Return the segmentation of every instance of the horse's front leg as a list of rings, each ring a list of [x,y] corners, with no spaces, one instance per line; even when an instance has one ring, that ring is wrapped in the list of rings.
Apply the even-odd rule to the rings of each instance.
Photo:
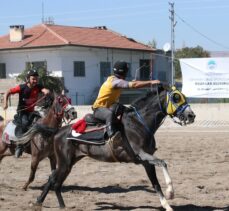
[[[49,156],[48,156],[50,163],[51,168],[51,172],[54,172],[52,171],[56,170],[56,159],[54,154]]]
[[[166,161],[161,160],[156,157],[145,152],[141,150],[139,154],[139,156],[143,161],[147,161],[148,162],[143,164],[150,179],[153,185],[154,183],[155,185],[155,187],[159,187],[159,193],[162,206],[167,210],[172,210],[168,203],[164,197],[163,192],[162,192],[156,176],[155,166],[157,166],[162,167],[165,179],[167,185],[166,196],[167,199],[171,199],[174,198],[174,191],[171,178],[168,172],[167,165],[165,162]],[[162,205],[164,204],[165,206]],[[157,189],[156,190],[157,192]]]
[[[168,203],[161,189],[161,187],[157,178],[155,166],[151,164],[147,163],[144,163],[143,165],[150,180],[152,184],[154,189],[155,189],[156,193],[158,193],[160,198],[161,205],[167,210],[165,211],[173,211],[173,210]]]
[[[31,167],[30,171],[30,175],[28,180],[23,187],[24,190],[28,190],[27,189],[30,183],[32,183],[34,181],[35,175],[38,165],[40,161],[37,155],[36,156],[32,155]]]

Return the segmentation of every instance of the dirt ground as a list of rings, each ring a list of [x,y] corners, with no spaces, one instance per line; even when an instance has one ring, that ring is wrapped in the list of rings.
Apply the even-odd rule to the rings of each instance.
[[[180,129],[161,129],[157,132],[156,137],[158,150],[155,154],[167,162],[174,186],[175,192],[175,198],[168,201],[174,210],[183,211],[229,211],[229,128],[222,129],[192,128],[185,127]],[[66,210],[80,210],[84,211],[97,210],[147,210],[159,211],[163,210],[160,205],[159,198],[154,192],[142,166],[133,164],[117,163],[110,164],[96,161],[86,158],[75,165],[70,175],[64,183],[63,194],[66,205]],[[21,188],[29,176],[30,164],[30,156],[25,154],[19,159],[9,157],[5,158],[0,165],[0,210],[34,210],[33,204],[41,192],[41,186],[46,182],[50,172],[49,162],[47,159],[40,163],[35,180],[27,191],[23,191]],[[57,200],[55,194],[51,191],[44,202],[42,210],[46,211],[59,210]],[[164,191],[165,189],[165,184],[161,168],[157,168],[158,177]]]

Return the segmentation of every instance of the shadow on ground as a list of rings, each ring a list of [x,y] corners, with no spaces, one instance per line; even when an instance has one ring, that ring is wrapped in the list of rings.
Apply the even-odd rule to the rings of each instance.
[[[95,204],[99,207],[94,210],[132,210],[141,209],[139,210],[150,209],[159,211],[163,211],[165,210],[161,207],[145,206],[123,206],[119,204],[116,204],[104,202],[99,202]],[[171,207],[175,210],[173,211],[229,211],[229,206],[225,207],[221,207],[203,206],[197,206],[192,204],[188,204],[186,205],[177,206],[173,206]]]
[[[62,188],[62,192],[77,191],[85,191],[96,192],[109,194],[116,193],[126,193],[134,191],[145,191],[151,193],[155,193],[155,191],[151,190],[150,187],[146,186],[131,186],[127,188],[119,187],[120,186],[115,186],[97,187],[81,186],[75,185],[70,185],[66,186],[63,186]],[[39,190],[43,190],[44,186],[40,187],[34,186],[29,187],[34,190],[39,189]]]

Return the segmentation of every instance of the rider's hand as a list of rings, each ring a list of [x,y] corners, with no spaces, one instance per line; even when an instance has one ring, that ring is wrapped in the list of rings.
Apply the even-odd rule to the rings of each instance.
[[[158,80],[151,80],[151,85],[156,84],[160,84],[160,81]]]

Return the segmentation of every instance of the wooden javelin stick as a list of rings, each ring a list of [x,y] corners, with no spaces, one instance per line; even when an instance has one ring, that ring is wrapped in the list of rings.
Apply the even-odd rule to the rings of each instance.
[[[4,110],[4,125],[6,125],[6,110]]]

